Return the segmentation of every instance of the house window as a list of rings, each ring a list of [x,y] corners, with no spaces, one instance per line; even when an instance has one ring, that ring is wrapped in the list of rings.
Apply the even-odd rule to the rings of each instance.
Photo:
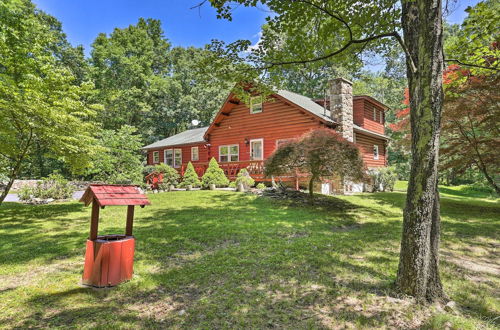
[[[173,150],[171,149],[167,149],[165,150],[164,151],[164,160],[165,164],[169,165],[169,166],[173,167]]]
[[[174,167],[177,168],[181,166],[182,164],[182,149],[174,149]]]
[[[383,112],[380,112],[380,123],[383,124]]]
[[[159,151],[154,151],[153,154],[153,163],[159,163]]]
[[[378,145],[374,145],[373,148],[373,158],[374,160],[378,160],[379,158],[379,147]]]
[[[263,160],[263,139],[253,139],[255,140],[250,140],[250,159],[253,160]]]
[[[179,168],[182,164],[182,149],[168,149],[164,150],[164,163],[168,165],[175,168]]]
[[[227,145],[223,146],[219,146],[219,162],[230,162],[239,161],[239,145]]]
[[[262,111],[263,106],[262,105],[262,96],[253,96],[251,97],[250,98],[250,113],[252,114],[261,113]]]
[[[377,111],[375,107],[373,109],[373,120],[376,121],[377,121]]]
[[[199,159],[199,151],[198,147],[191,147],[191,160],[194,161],[198,161]]]

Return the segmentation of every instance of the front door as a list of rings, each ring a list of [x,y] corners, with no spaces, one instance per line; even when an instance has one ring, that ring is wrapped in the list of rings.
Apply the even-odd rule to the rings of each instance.
[[[263,160],[263,139],[256,139],[250,141],[250,160]]]

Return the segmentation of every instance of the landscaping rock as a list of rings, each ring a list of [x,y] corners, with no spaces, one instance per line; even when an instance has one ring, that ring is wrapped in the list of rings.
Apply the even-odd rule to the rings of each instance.
[[[456,314],[457,313],[456,304],[454,301],[450,301],[444,306],[444,310],[447,312]]]

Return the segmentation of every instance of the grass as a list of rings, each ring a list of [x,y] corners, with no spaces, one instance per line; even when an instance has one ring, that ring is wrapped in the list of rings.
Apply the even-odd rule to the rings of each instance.
[[[152,205],[136,211],[135,232],[136,240],[135,273],[133,280],[111,289],[90,289],[80,285],[85,241],[88,234],[90,210],[77,202],[32,206],[4,202],[0,210],[0,327],[10,328],[21,327],[136,328],[140,327],[211,328],[245,327],[328,328],[351,327],[358,328],[381,327],[414,328],[494,328],[500,326],[499,275],[498,259],[500,206],[498,201],[445,192],[442,199],[443,230],[441,271],[446,292],[457,304],[457,312],[446,312],[436,305],[420,306],[408,298],[398,296],[393,288],[397,267],[404,193],[400,192],[331,197],[331,208],[321,210],[295,206],[256,196],[223,191],[193,191],[150,194]],[[107,207],[101,214],[100,233],[122,233],[125,227],[125,207]]]

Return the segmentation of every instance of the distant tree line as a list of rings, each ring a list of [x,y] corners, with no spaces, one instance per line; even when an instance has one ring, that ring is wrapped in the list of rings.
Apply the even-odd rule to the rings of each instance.
[[[144,156],[140,151],[141,146],[191,128],[191,121],[196,118],[202,127],[208,125],[235,83],[247,76],[236,73],[231,77],[213,73],[214,48],[173,47],[165,36],[159,20],[140,18],[137,24],[124,28],[117,28],[110,34],[100,33],[91,45],[90,56],[86,58],[83,46],[72,46],[68,41],[58,20],[40,10],[29,0],[7,0],[0,3],[0,181],[6,185],[15,178],[43,178],[56,171],[71,179],[101,180],[112,182],[138,182],[142,180],[141,171]],[[362,62],[359,56],[346,55],[330,58],[324,61],[284,66],[267,74],[276,87],[283,88],[314,98],[323,98],[329,78],[341,76],[354,81],[354,93],[371,95],[390,107],[386,115],[387,122],[393,124],[386,132],[392,139],[389,151],[389,164],[395,166],[401,180],[409,177],[410,150],[405,129],[395,129],[406,109],[404,91],[407,85],[405,55],[394,45],[384,45],[383,55],[373,56],[368,51]],[[494,36],[496,26],[493,6],[478,5],[463,26],[445,25],[445,50],[455,56],[468,47],[477,47],[467,52],[485,58],[484,42],[467,42],[466,36],[474,33]],[[456,160],[443,167],[443,177],[451,178],[447,183],[459,183],[465,180],[477,180],[478,174],[491,172],[490,165],[478,166],[471,160],[457,167]],[[292,55],[300,50],[306,58],[311,49],[318,53],[324,45],[316,42],[314,48],[304,48],[287,34],[280,36],[279,50]],[[382,69],[376,72],[364,69],[366,62],[378,65]],[[462,107],[457,107],[454,114],[459,117]],[[305,34],[311,27],[306,24],[303,28]],[[493,77],[482,81],[499,81]],[[448,138],[450,149],[454,144]],[[476,32],[477,26],[484,27]]]
[[[82,46],[73,47],[68,41],[58,20],[40,10],[29,0],[9,0],[0,2],[0,180],[6,187],[16,178],[43,178],[56,171],[61,172],[65,177],[116,182],[141,182],[141,168],[144,157],[139,150],[141,146],[189,128],[191,121],[196,118],[203,125],[208,125],[234,83],[233,81],[222,81],[205,74],[198,64],[209,50],[192,47],[173,47],[165,36],[159,20],[141,18],[136,24],[122,29],[118,28],[108,35],[100,33],[91,45],[90,56],[86,57]]]

